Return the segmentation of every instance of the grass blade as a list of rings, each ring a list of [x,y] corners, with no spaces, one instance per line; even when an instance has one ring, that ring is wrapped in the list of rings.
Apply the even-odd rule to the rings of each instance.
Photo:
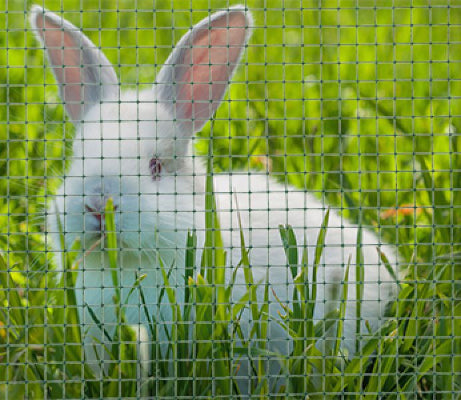
[[[337,324],[337,328],[336,341],[334,351],[335,356],[339,354],[341,342],[341,339],[343,335],[343,329],[344,321],[346,317],[346,309],[348,296],[349,273],[351,261],[351,257],[350,255],[345,273],[344,281],[342,284],[342,296],[339,311],[339,316]]]
[[[362,247],[362,228],[360,225],[357,231],[356,252],[356,280],[355,284],[356,290],[356,348],[354,349],[359,353],[361,337],[362,311],[362,303],[364,287],[365,275],[364,263]]]

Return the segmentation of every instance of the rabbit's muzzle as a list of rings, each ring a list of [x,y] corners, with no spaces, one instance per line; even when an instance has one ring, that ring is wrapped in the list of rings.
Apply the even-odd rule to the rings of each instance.
[[[120,194],[112,194],[115,192],[114,187],[118,183],[114,182],[105,181],[103,186],[99,184],[92,185],[91,182],[86,181],[87,193],[78,200],[78,198],[73,208],[79,208],[83,214],[85,223],[82,229],[91,235],[96,234],[98,237],[105,232],[106,226],[106,206],[109,199],[112,199],[113,203],[113,210],[116,211],[121,209],[120,204]],[[118,219],[116,215],[116,224]]]
[[[86,204],[85,205],[85,211],[88,213],[93,216],[93,217],[97,222],[99,227],[99,231],[102,232],[105,230],[105,205],[108,201],[105,201],[103,206],[101,207],[96,207]],[[116,210],[117,212],[118,207],[115,203],[113,207],[113,208],[115,212]]]

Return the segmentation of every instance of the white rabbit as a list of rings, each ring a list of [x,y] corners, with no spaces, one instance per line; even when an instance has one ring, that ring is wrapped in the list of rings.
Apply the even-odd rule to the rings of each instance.
[[[184,258],[187,232],[194,229],[198,232],[199,246],[203,243],[206,171],[202,164],[193,156],[192,137],[213,115],[220,103],[249,39],[253,23],[251,14],[241,5],[213,14],[196,25],[180,40],[158,75],[153,90],[121,93],[114,68],[97,47],[72,24],[38,6],[33,6],[30,18],[35,33],[43,45],[60,88],[60,93],[69,117],[76,126],[72,161],[48,214],[47,225],[59,263],[63,249],[58,235],[62,225],[67,250],[78,237],[86,253],[80,267],[76,287],[89,354],[93,344],[107,340],[87,310],[89,305],[107,331],[112,332],[116,324],[113,281],[107,255],[97,243],[104,228],[104,209],[108,197],[114,198],[120,255],[120,284],[123,300],[135,282],[135,271],[148,275],[141,283],[150,312],[157,314],[157,298],[163,281],[157,257],[167,266],[174,265],[170,279],[171,285],[184,286]],[[265,280],[267,269],[271,287],[282,302],[290,302],[293,287],[278,228],[280,224],[292,224],[300,243],[307,237],[310,261],[314,258],[314,248],[326,209],[325,205],[312,195],[274,181],[264,173],[217,174],[214,179],[220,222],[225,246],[229,251],[229,266],[236,266],[241,258],[238,212],[241,218],[247,245],[251,246],[250,258],[256,282]],[[331,299],[331,287],[342,280],[350,255],[354,266],[356,250],[357,227],[331,211],[322,262],[318,272],[318,289],[315,319],[321,320]],[[395,294],[396,284],[380,260],[376,247],[380,248],[394,264],[398,261],[395,249],[381,243],[375,234],[364,229],[362,240],[365,270],[362,318],[374,328],[379,326],[386,304]],[[355,290],[350,288],[344,328],[344,347],[353,352],[355,340]],[[130,298],[126,314],[127,323],[135,325],[147,323],[139,295],[134,293]],[[291,344],[275,321],[270,330],[272,349],[288,353]],[[271,314],[276,318],[280,307],[271,293]],[[237,300],[247,289],[236,284],[234,296]],[[169,307],[160,307],[164,320],[170,319]],[[351,267],[349,280],[355,282],[355,268]],[[240,270],[237,283],[245,282]]]

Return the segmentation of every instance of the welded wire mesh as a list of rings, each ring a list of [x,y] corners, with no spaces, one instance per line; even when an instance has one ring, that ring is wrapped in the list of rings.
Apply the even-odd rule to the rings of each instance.
[[[242,4],[228,0],[111,2],[39,0],[35,7],[27,1],[4,1],[0,6],[0,207],[0,398],[250,398],[388,398],[459,399],[461,390],[460,254],[461,220],[461,5],[456,2],[364,1],[246,1]]]

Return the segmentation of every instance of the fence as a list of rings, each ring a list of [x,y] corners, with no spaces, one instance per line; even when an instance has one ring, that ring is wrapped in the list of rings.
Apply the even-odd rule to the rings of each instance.
[[[382,398],[461,399],[461,265],[461,4],[454,2],[366,1],[248,0],[242,6],[230,0],[109,2],[41,0],[35,6],[23,0],[0,4],[0,193],[0,398],[257,398]]]

